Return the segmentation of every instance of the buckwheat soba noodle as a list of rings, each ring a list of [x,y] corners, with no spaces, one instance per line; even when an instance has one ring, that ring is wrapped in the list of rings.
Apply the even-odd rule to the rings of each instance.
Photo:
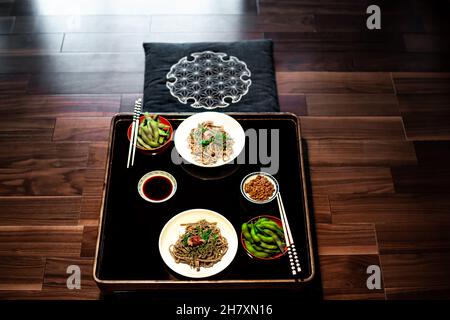
[[[234,142],[228,133],[224,130],[223,126],[217,126],[211,121],[206,121],[199,124],[196,128],[192,129],[188,138],[188,141],[194,160],[205,165],[211,165],[216,163],[219,159],[223,159],[223,161],[227,161],[233,152],[233,146]]]
[[[171,245],[169,249],[171,254],[177,263],[184,263],[189,265],[199,271],[201,267],[211,267],[222,259],[228,249],[228,242],[221,234],[221,232],[216,223],[212,223],[205,220],[201,220],[194,223],[181,224],[181,226],[185,226],[185,232],[179,238],[175,244]]]

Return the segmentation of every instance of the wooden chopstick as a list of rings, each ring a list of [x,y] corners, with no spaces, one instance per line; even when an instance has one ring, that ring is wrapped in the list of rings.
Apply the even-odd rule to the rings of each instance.
[[[294,276],[298,272],[302,272],[298,256],[292,235],[288,220],[286,214],[280,192],[277,195],[277,200],[284,232],[286,245],[288,250],[288,254],[290,262],[291,267],[291,271]]]
[[[132,129],[130,139],[129,151],[128,155],[127,164],[127,168],[131,167],[130,166],[130,161],[132,167],[134,164],[137,135],[139,127],[139,119],[141,107],[141,98],[140,98],[135,101],[134,113],[133,116]]]

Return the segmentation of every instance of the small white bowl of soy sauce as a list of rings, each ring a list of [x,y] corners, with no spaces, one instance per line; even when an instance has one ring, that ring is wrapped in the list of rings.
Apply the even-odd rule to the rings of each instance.
[[[170,199],[175,193],[177,188],[177,184],[176,180],[170,173],[163,171],[158,170],[149,172],[140,179],[138,183],[138,191],[141,197],[145,200],[149,202],[156,203],[161,203],[166,201]]]

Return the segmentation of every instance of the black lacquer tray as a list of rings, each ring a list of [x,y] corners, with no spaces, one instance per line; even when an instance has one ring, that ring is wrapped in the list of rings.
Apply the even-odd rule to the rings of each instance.
[[[172,146],[165,153],[158,155],[144,155],[137,152],[134,167],[126,168],[129,143],[126,133],[133,117],[129,114],[116,115],[112,120],[112,126],[99,233],[94,268],[94,278],[101,289],[106,291],[170,288],[227,288],[294,287],[304,285],[312,280],[315,274],[314,252],[312,245],[310,219],[306,194],[299,125],[296,115],[283,113],[245,114],[230,113],[245,129],[253,129],[259,138],[269,141],[269,158],[271,149],[270,138],[259,134],[259,129],[279,130],[279,170],[274,175],[279,182],[285,208],[301,262],[302,272],[294,277],[291,273],[287,254],[280,259],[268,261],[256,260],[247,255],[240,243],[235,259],[224,271],[210,278],[196,279],[185,278],[171,271],[164,263],[159,252],[158,241],[162,228],[170,218],[183,211],[195,208],[209,209],[224,215],[234,226],[239,238],[242,224],[253,217],[264,214],[280,216],[276,200],[264,205],[252,204],[241,195],[240,184],[245,175],[271,166],[258,157],[256,163],[232,164],[217,168],[201,168],[191,165],[175,165],[171,159]],[[138,181],[146,173],[154,170],[163,170],[171,173],[177,179],[178,187],[175,196],[160,205],[147,202],[140,197],[137,190]],[[171,122],[175,129],[189,114],[162,114]],[[250,147],[258,146],[247,138],[245,149],[247,160]]]

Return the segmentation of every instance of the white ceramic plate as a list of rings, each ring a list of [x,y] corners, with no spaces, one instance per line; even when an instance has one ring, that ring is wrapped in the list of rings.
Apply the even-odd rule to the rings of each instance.
[[[164,227],[161,232],[159,240],[159,249],[162,259],[170,269],[181,275],[192,278],[202,278],[212,276],[224,270],[233,260],[236,254],[238,247],[238,239],[236,231],[231,223],[223,216],[213,211],[205,209],[191,209],[178,214],[169,220]],[[169,250],[170,246],[175,243],[178,239],[185,231],[185,227],[180,225],[186,223],[192,223],[203,219],[212,222],[216,222],[218,227],[221,231],[222,236],[226,238],[228,242],[228,250],[219,262],[208,268],[201,267],[199,271],[183,263],[176,263]]]
[[[223,113],[213,112],[201,112],[193,115],[184,120],[179,126],[175,132],[175,136],[174,141],[177,152],[181,155],[181,157],[190,163],[202,167],[217,167],[232,162],[241,152],[245,145],[245,133],[241,125],[233,118]],[[210,165],[205,165],[195,161],[188,144],[188,138],[191,130],[197,127],[199,123],[205,122],[203,121],[213,121],[215,125],[221,125],[234,141],[233,152],[227,161],[220,159],[214,164]]]

